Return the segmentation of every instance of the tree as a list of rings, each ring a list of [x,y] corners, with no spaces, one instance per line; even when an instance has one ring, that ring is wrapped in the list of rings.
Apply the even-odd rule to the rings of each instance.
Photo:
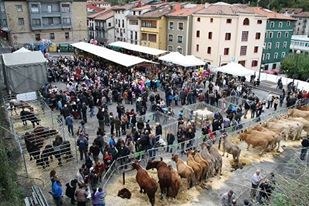
[[[291,54],[282,60],[281,64],[281,68],[288,77],[294,78],[307,81],[305,80],[309,79],[309,55],[307,54]]]

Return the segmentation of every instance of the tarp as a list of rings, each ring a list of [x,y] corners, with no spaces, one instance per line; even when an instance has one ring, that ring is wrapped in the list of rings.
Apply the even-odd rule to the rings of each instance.
[[[142,58],[125,54],[108,49],[107,48],[91,44],[84,42],[80,42],[76,43],[73,43],[72,46],[83,51],[87,52],[107,60],[126,67],[130,67],[141,63],[148,62],[153,63],[153,62]]]
[[[158,58],[159,60],[171,63],[185,67],[193,67],[197,66],[206,65],[204,64],[206,63],[192,55],[186,56],[183,55],[178,52],[171,52]]]
[[[13,52],[14,53],[18,53],[31,52],[31,51],[23,47]]]
[[[256,72],[254,70],[248,69],[244,67],[240,64],[233,62],[231,62],[226,65],[219,67],[210,69],[214,72],[220,72],[230,74],[236,76],[245,76],[247,80],[250,80],[250,76],[255,74]]]
[[[167,51],[154,48],[132,44],[125,42],[118,41],[108,44],[111,46],[123,48],[131,51],[135,51],[138,52],[155,56],[158,56],[167,53]]]
[[[193,67],[194,66],[200,66],[205,65],[205,62],[198,58],[192,55],[187,55],[189,56],[185,56],[185,62],[189,65]]]
[[[8,89],[15,93],[23,93],[35,91],[41,88],[41,86],[47,82],[47,61],[39,50],[34,52],[25,52],[2,54],[3,62],[3,73],[6,85]]]

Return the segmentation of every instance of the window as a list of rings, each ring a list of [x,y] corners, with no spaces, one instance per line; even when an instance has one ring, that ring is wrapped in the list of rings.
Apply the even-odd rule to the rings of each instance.
[[[266,56],[266,60],[269,60],[270,58],[270,53],[267,53]]]
[[[31,13],[39,13],[39,5],[37,4],[31,4]]]
[[[249,19],[247,18],[246,17],[243,21],[243,25],[249,25]]]
[[[278,57],[278,53],[276,51],[274,54],[274,59],[277,59]]]
[[[54,33],[50,33],[50,39],[53,39],[51,40],[55,39],[55,34]]]
[[[287,53],[283,52],[281,54],[281,58],[284,58],[286,54]]]
[[[173,35],[171,34],[168,35],[169,42],[172,42],[173,40]]]
[[[156,34],[149,34],[148,37],[149,41],[152,42],[156,42],[157,37]]]
[[[242,31],[242,34],[241,41],[248,41],[248,33],[250,32],[246,31]]]
[[[281,28],[282,28],[282,22],[279,22],[279,23],[278,27]]]
[[[262,56],[262,60],[265,60],[265,54],[263,52]]]
[[[258,46],[255,46],[254,49],[254,53],[258,53]]]
[[[287,42],[285,42],[287,41],[283,42],[283,48],[287,48]]]
[[[200,22],[200,17],[198,17],[197,20],[197,22]]]
[[[71,25],[71,19],[69,18],[63,18],[63,24],[66,25]]]
[[[169,29],[173,30],[174,28],[174,22],[169,22]]]
[[[289,27],[291,22],[289,20],[288,22],[287,20],[287,24]]]
[[[271,28],[275,27],[274,26],[274,22],[271,22],[270,27]]]
[[[212,32],[209,32],[208,35],[208,39],[212,39]]]
[[[269,41],[267,44],[267,49],[271,49],[272,45],[271,41],[270,43]]]
[[[196,32],[196,37],[198,37],[199,39],[200,35],[200,31],[198,29]]]
[[[278,32],[277,34],[277,38],[281,38],[281,32]]]
[[[276,42],[276,44],[275,48],[278,49],[280,46],[280,42]]]
[[[24,25],[24,18],[18,18],[18,25]]]
[[[50,17],[44,18],[43,16],[42,22],[44,26],[57,25],[61,24],[61,19],[58,17]]]
[[[257,20],[257,24],[262,24],[262,20]]]
[[[289,32],[285,32],[285,37],[288,38],[289,36]]]
[[[226,19],[226,23],[232,23],[232,19]]]
[[[273,38],[273,32],[269,32],[269,38]]]
[[[177,39],[178,44],[179,43],[183,43],[183,36],[178,36]]]
[[[61,7],[61,12],[65,13],[69,13],[70,11],[70,5],[68,4],[62,4]]]
[[[168,51],[173,51],[173,46],[168,45],[170,46],[168,46]]]
[[[178,28],[179,30],[183,30],[184,25],[185,24],[181,22],[179,23],[178,24]]]
[[[147,34],[146,33],[142,33],[141,38],[142,41],[147,41]]]
[[[257,34],[256,32],[255,39],[259,40],[257,39],[260,39],[261,35],[262,34],[258,32]]]
[[[65,39],[69,39],[70,37],[69,32],[65,32]]]
[[[141,25],[142,27],[151,28],[157,28],[157,24],[156,20],[142,20]]]
[[[231,40],[231,33],[225,33],[225,40]]]
[[[240,56],[242,56],[246,55],[247,47],[248,46],[241,46],[240,49]]]
[[[210,22],[213,23],[213,18],[210,18]]]
[[[108,27],[111,27],[111,22],[109,22],[108,25]]]
[[[32,19],[32,26],[41,26],[41,20],[39,19]]]
[[[229,55],[229,48],[224,48],[224,55]]]
[[[183,53],[183,51],[182,47],[177,47],[177,51],[181,54]]]
[[[199,44],[196,44],[196,52],[199,52]]]
[[[35,34],[35,38],[38,42],[39,41],[41,40],[40,35],[41,34]]]
[[[124,24],[124,20],[122,20],[122,27],[124,28],[125,27]]]
[[[245,65],[246,61],[238,61],[238,63],[245,67]]]
[[[257,60],[253,60],[251,66],[253,67],[257,67],[258,63],[258,61]]]
[[[23,10],[22,5],[16,5],[16,8],[17,12],[23,12]]]
[[[211,54],[211,47],[208,47],[207,50],[207,54]]]
[[[129,20],[129,24],[132,25],[138,25],[138,20]]]

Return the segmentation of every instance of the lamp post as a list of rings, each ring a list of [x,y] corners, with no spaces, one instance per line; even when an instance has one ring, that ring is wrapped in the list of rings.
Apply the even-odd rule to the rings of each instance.
[[[263,64],[262,63],[263,59],[261,54],[261,65],[259,69],[258,78],[257,83],[258,81],[258,86],[260,82],[260,78],[262,69],[264,70],[265,65]],[[262,48],[262,55],[263,53],[264,48],[265,50],[265,45],[264,45],[260,48]]]
[[[299,51],[298,49],[296,52],[296,65],[297,69],[296,67],[297,70],[299,66],[299,56],[301,53],[300,49]],[[293,84],[295,79],[296,74],[295,73],[295,68],[293,71]]]

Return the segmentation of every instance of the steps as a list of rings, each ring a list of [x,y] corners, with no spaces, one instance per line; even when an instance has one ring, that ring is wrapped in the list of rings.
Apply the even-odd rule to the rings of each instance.
[[[31,196],[29,196],[24,199],[25,205],[26,206],[49,206],[49,205],[45,197],[40,188],[41,187],[36,186],[32,186],[32,191]]]

